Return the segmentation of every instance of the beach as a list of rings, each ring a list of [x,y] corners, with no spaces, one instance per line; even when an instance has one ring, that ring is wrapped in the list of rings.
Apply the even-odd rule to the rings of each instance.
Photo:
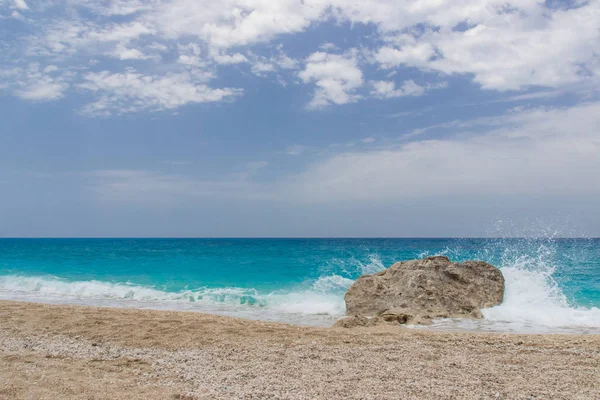
[[[0,399],[395,399],[498,399],[600,399],[600,335],[530,335],[462,332],[437,332],[390,326],[351,329],[305,327],[186,312],[88,307],[0,301]]]

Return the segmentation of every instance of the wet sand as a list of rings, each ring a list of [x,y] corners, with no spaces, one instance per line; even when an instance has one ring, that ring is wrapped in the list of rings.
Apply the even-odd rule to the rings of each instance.
[[[600,335],[527,335],[480,333],[451,333],[414,330],[393,326],[349,329],[337,328],[312,328],[215,316],[198,313],[47,305],[18,302],[0,301],[0,399],[329,399],[600,399]]]

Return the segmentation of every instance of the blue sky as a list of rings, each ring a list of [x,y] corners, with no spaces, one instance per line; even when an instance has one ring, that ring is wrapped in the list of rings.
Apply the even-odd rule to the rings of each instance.
[[[226,0],[218,2],[199,0],[74,0],[58,1],[0,0],[0,236],[479,236],[503,234],[546,234],[600,236],[600,52],[600,1],[396,0]]]

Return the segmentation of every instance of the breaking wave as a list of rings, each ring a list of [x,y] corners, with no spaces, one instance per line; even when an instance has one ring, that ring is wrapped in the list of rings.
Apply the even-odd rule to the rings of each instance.
[[[53,277],[32,277],[9,275],[0,277],[0,298],[18,300],[105,306],[196,311],[238,316],[256,319],[274,320],[313,325],[326,325],[345,313],[343,298],[336,293],[329,293],[327,289],[348,287],[353,281],[337,276],[332,276],[319,279],[311,288],[297,291],[279,291],[262,293],[255,289],[230,287],[224,288],[202,288],[174,292],[164,291],[157,288],[126,283],[113,283],[97,281],[68,281]]]
[[[499,267],[505,278],[505,291],[502,305],[482,310],[485,319],[478,321],[441,320],[434,323],[434,328],[465,330],[475,330],[532,333],[600,333],[600,309],[592,306],[588,307],[578,305],[566,295],[557,280],[557,271],[569,271],[563,264],[577,256],[577,249],[573,249],[573,254],[559,254],[559,249],[554,238],[550,238],[512,239],[496,239],[489,242],[487,247],[480,250],[478,258],[490,261]],[[574,260],[579,263],[584,260]]]

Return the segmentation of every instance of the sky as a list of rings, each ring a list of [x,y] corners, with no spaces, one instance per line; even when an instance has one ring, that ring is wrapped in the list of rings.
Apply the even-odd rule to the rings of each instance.
[[[600,236],[600,0],[220,0],[0,0],[0,237],[467,237],[512,235]]]

